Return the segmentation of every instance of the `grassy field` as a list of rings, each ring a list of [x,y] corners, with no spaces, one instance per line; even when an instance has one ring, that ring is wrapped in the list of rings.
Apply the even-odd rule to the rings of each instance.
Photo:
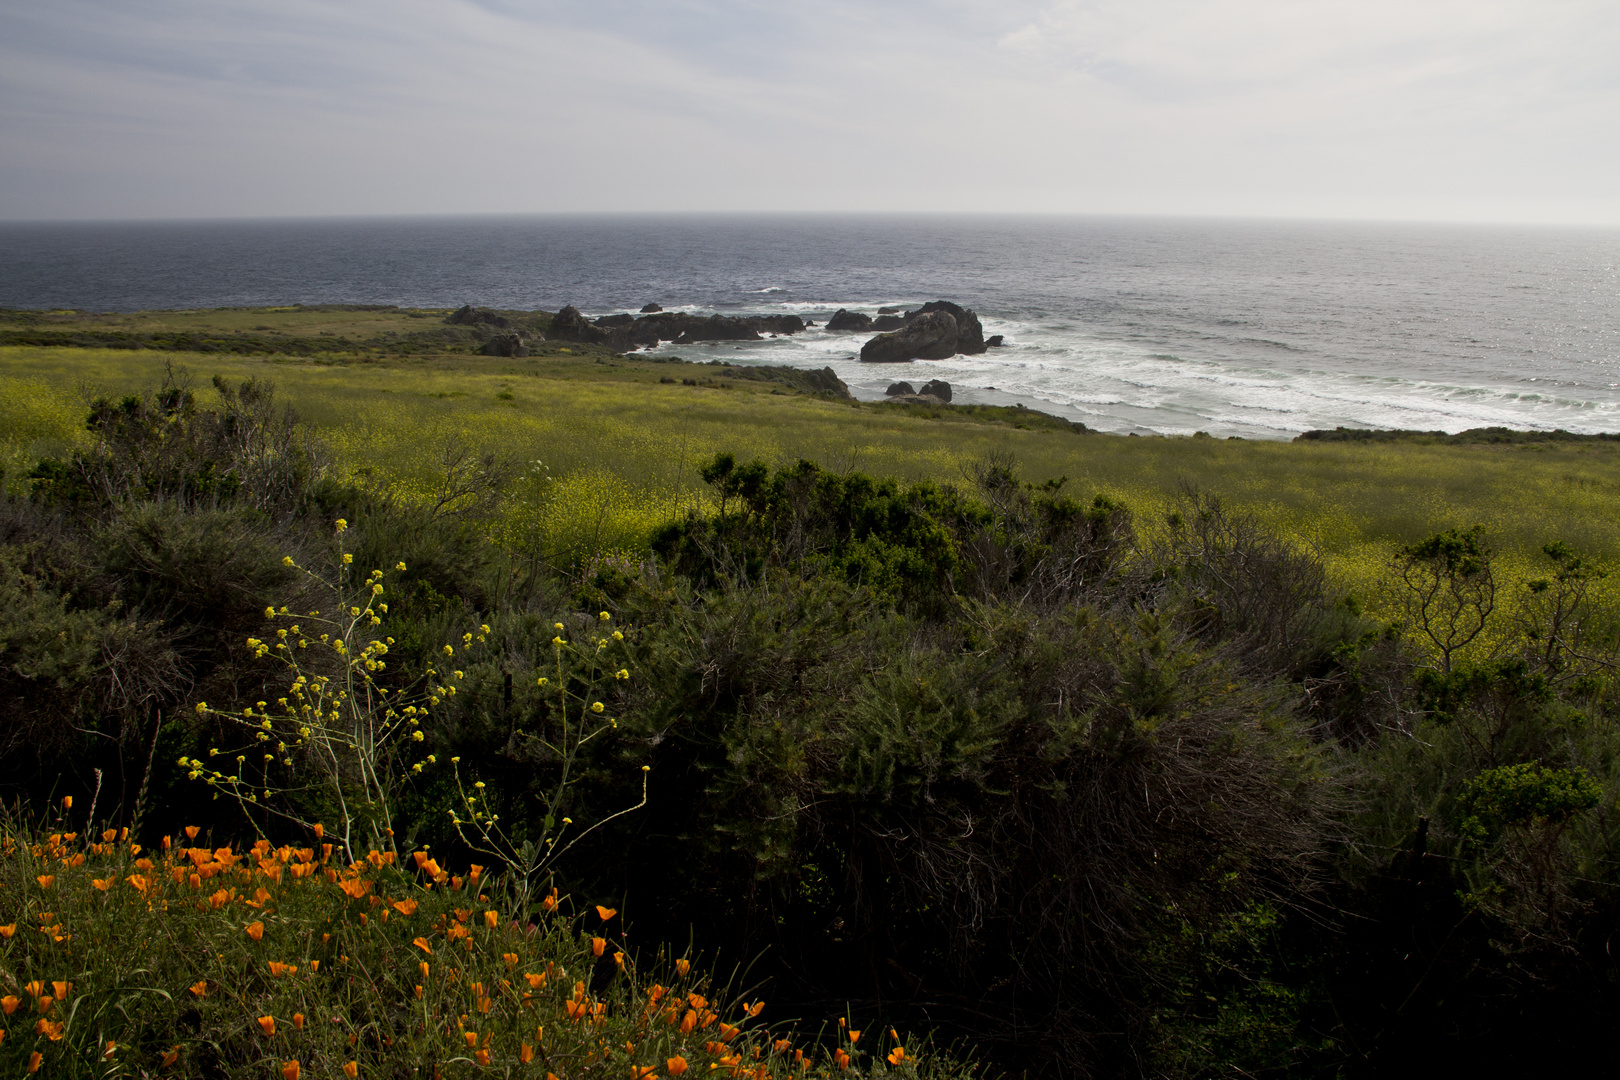
[[[1124,501],[1151,524],[1186,485],[1213,493],[1317,549],[1341,584],[1368,597],[1394,548],[1449,526],[1483,524],[1509,573],[1535,573],[1541,545],[1559,537],[1605,564],[1620,564],[1620,444],[1595,442],[1498,445],[1295,443],[1090,435],[1018,410],[929,408],[833,401],[771,383],[730,378],[723,368],[617,357],[586,346],[544,345],[544,355],[509,360],[449,352],[388,357],[386,336],[434,326],[442,312],[258,310],[96,317],[140,333],[161,325],[217,336],[234,330],[366,340],[377,356],[351,360],[94,348],[0,347],[0,457],[11,485],[30,462],[83,438],[82,419],[90,395],[126,393],[156,384],[168,363],[188,369],[204,403],[211,399],[210,377],[273,379],[279,396],[320,432],[344,470],[366,472],[409,493],[427,491],[448,444],[487,448],[525,463],[508,527],[557,551],[593,545],[634,550],[656,524],[704,499],[696,464],[718,450],[779,464],[806,457],[831,468],[960,483],[975,463],[993,454],[1015,458],[1028,480],[1069,477],[1068,491],[1084,498],[1099,492]]]

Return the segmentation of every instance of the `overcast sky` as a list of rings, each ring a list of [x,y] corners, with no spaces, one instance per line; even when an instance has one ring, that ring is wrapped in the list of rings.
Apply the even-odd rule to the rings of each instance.
[[[0,219],[43,219],[589,211],[1022,211],[1620,223],[1620,0],[576,0],[0,0]]]

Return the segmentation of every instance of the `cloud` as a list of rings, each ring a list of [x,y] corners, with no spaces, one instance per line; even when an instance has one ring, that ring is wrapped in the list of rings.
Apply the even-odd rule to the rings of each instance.
[[[937,209],[1466,217],[1620,221],[1613,117],[1620,114],[1620,8],[1590,2],[1257,0],[830,2],[787,5],[756,0],[437,0],[59,0],[0,9],[0,218],[644,209],[847,210]]]

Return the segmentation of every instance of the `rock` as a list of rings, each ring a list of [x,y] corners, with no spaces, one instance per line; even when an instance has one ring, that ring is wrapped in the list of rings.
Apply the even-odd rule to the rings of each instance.
[[[942,380],[931,380],[917,392],[921,395],[935,397],[948,404],[952,399],[952,392],[950,384]]]
[[[743,320],[754,325],[757,330],[778,334],[791,335],[800,332],[806,328],[806,324],[799,316],[791,315],[776,315],[747,318]]]
[[[887,396],[906,395],[914,395],[916,392],[913,386],[908,382],[900,381],[891,384],[885,392]]]
[[[833,393],[841,397],[853,400],[853,396],[850,392],[847,384],[839,378],[831,367],[825,367],[818,372],[814,371],[807,372],[806,383],[814,390]]]
[[[1004,336],[998,334],[990,337],[985,340],[985,344],[987,348],[1000,347],[1004,345]]]
[[[861,351],[860,360],[867,362],[902,362],[914,359],[945,359],[957,354],[957,324],[952,315],[943,309],[915,315],[904,327],[893,332],[880,334],[866,342]]]
[[[826,329],[833,331],[864,331],[872,328],[873,322],[872,318],[862,313],[850,312],[844,309],[839,309],[827,322]]]
[[[663,311],[662,307],[656,303],[648,303],[640,309],[642,314],[646,314],[655,313]]]
[[[901,312],[901,308],[890,306],[887,306],[878,308],[878,315],[896,315]]]
[[[554,316],[547,335],[550,340],[604,345],[621,351],[628,348],[630,344],[627,328],[622,326],[601,326],[593,324],[576,308],[568,304]]]
[[[914,394],[910,395],[898,395],[886,400],[892,403],[937,406],[944,405],[948,403],[932,395]]]
[[[506,357],[524,357],[529,354],[523,336],[516,334],[499,334],[493,336],[485,342],[480,351],[482,355]]]
[[[909,318],[914,319],[928,313],[946,312],[953,316],[957,325],[957,352],[968,355],[980,354],[986,351],[986,345],[983,338],[982,326],[974,312],[947,301],[936,301],[926,304]]]
[[[617,314],[596,318],[594,325],[602,327],[614,327],[629,326],[635,321],[633,316],[626,314]]]
[[[871,322],[870,329],[877,331],[889,331],[898,329],[906,324],[906,319],[894,314],[885,314],[880,316]]]
[[[508,328],[511,324],[509,320],[488,308],[475,308],[470,305],[465,305],[445,318],[445,323],[452,325],[479,326],[491,326],[499,328]]]
[[[718,315],[705,318],[693,318],[674,341],[678,344],[688,344],[704,341],[725,341],[760,340],[760,335],[755,326],[748,320]]]

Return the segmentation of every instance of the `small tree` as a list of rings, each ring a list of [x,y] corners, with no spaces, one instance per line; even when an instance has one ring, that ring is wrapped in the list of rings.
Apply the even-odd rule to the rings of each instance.
[[[1491,564],[1492,552],[1482,542],[1483,527],[1477,525],[1467,530],[1452,529],[1400,550],[1390,565],[1405,589],[1397,595],[1405,613],[1408,627],[1428,642],[1437,654],[1439,670],[1449,675],[1455,655],[1479,638],[1494,608],[1496,586]]]

